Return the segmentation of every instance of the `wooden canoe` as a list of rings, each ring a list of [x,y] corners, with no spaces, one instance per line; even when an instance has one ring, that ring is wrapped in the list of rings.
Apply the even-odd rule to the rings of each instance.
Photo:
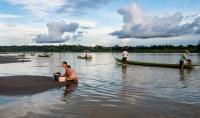
[[[159,63],[147,62],[133,61],[128,60],[127,63],[127,64],[132,65],[137,65],[146,66],[161,67],[176,68],[180,68],[180,65],[178,64],[171,64]],[[188,65],[184,65],[184,68],[192,69],[196,67],[194,66],[198,66],[200,65],[190,64],[186,64]],[[116,61],[120,63],[122,63],[122,60],[120,59],[115,58]]]
[[[82,59],[91,60],[92,58],[93,57],[89,56],[87,58],[84,56],[77,56],[78,59]]]
[[[38,55],[38,57],[50,57],[50,54],[40,54],[42,55]]]

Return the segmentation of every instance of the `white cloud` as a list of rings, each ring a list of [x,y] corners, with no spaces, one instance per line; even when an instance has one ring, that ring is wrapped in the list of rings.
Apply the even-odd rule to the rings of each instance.
[[[61,9],[57,10],[57,13],[70,13],[72,15],[79,16],[87,13],[85,12],[88,11],[90,9],[98,9],[98,8],[107,4],[113,0],[65,0],[65,4],[61,7],[59,8]]]
[[[189,22],[185,22],[184,17],[181,13],[177,12],[173,14],[167,14],[161,17],[156,16],[150,17],[146,16],[143,12],[136,4],[133,4],[122,8],[118,10],[118,13],[123,16],[123,19],[124,25],[122,29],[114,32],[112,33],[111,34],[118,37],[119,38],[155,38],[159,37],[163,38],[168,37],[173,37],[188,34],[200,34],[200,17],[194,17],[190,23]]]
[[[4,23],[1,23],[0,21],[0,44],[3,45],[26,45],[31,44],[32,40],[34,34],[37,34],[42,32],[44,31],[40,28],[35,27],[31,26],[24,25],[20,24],[16,25],[12,25]]]
[[[64,6],[65,0],[50,0],[52,1],[48,0],[5,0],[8,2],[13,5],[19,5],[23,7],[24,9],[29,11],[35,15],[38,16],[43,16],[47,15],[47,14],[55,11],[61,7],[63,4]]]
[[[97,28],[92,28],[87,30],[87,34],[86,34],[83,36],[81,41],[75,42],[73,42],[79,44],[84,45],[91,46],[95,44],[96,45],[105,46],[109,46],[117,43],[117,44],[119,43],[116,39],[115,37],[109,35],[108,33],[114,31],[112,30],[117,28],[109,27],[95,27]]]
[[[72,19],[70,20],[64,20],[67,22],[76,22],[80,24],[81,24],[82,27],[88,27],[92,28],[97,27],[98,24],[94,21],[86,19]]]
[[[72,15],[81,15],[85,14],[88,9],[96,9],[113,0],[4,0],[13,5],[19,5],[26,10],[31,12],[32,13],[37,16],[45,16],[49,14],[56,13],[60,14],[65,13],[63,14],[68,13]]]
[[[77,18],[69,18],[67,17],[66,19],[66,15],[60,14],[56,16],[55,16],[53,21],[65,21],[67,23],[75,22],[81,25],[81,27],[93,27],[93,28],[98,26],[96,25],[98,25],[96,21],[89,19],[79,18],[75,17]]]
[[[22,16],[11,14],[0,13],[0,19],[5,19],[18,18]]]
[[[48,29],[48,33],[47,35],[43,34],[41,34],[37,35],[34,39],[35,42],[40,43],[61,43],[69,40],[73,38],[78,38],[76,37],[81,36],[81,34],[79,31],[77,35],[75,34],[78,28],[79,28],[79,24],[77,23],[71,23],[67,24],[63,21],[58,21],[56,22],[51,22],[47,24]]]

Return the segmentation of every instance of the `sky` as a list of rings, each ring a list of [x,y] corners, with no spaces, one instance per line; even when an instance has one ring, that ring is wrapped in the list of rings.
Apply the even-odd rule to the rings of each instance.
[[[182,45],[197,44],[200,39],[200,0],[0,0],[0,45],[58,45],[62,44],[71,45],[75,45],[96,46],[94,45],[109,46],[117,45],[124,46],[132,46],[143,45],[147,46],[152,45],[163,45],[167,44],[176,45]]]

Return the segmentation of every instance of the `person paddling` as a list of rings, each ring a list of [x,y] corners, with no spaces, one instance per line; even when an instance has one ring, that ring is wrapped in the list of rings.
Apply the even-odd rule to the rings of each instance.
[[[65,62],[62,62],[62,67],[64,68],[65,72],[62,76],[59,77],[59,81],[65,81],[67,80],[72,81],[70,80],[74,81],[77,81],[78,78],[76,74],[71,68],[72,67],[68,65],[67,62],[63,61]]]
[[[191,53],[187,50],[185,50],[184,54],[181,55],[180,62],[180,69],[183,70],[184,68],[184,62],[187,61],[188,61],[188,54]]]
[[[127,59],[129,54],[128,53],[127,49],[125,49],[122,54],[123,58],[122,56],[122,62],[123,66],[126,66],[127,64]]]

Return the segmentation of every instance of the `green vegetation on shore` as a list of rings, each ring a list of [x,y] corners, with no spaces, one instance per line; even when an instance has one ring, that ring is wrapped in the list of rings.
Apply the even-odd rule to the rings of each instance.
[[[119,52],[128,47],[121,47],[117,45],[112,47],[108,47],[98,46],[92,47],[77,45],[61,45],[57,46],[53,45],[47,45],[43,46],[0,46],[0,52],[111,52],[111,51],[115,52]],[[129,46],[128,49],[129,52],[142,53],[148,52],[151,53],[177,53],[182,52],[186,49],[190,51],[191,52],[199,53],[200,51],[200,43],[197,45],[189,45],[185,46],[181,45],[177,46],[169,45],[164,45],[140,46],[134,46],[136,47]]]

